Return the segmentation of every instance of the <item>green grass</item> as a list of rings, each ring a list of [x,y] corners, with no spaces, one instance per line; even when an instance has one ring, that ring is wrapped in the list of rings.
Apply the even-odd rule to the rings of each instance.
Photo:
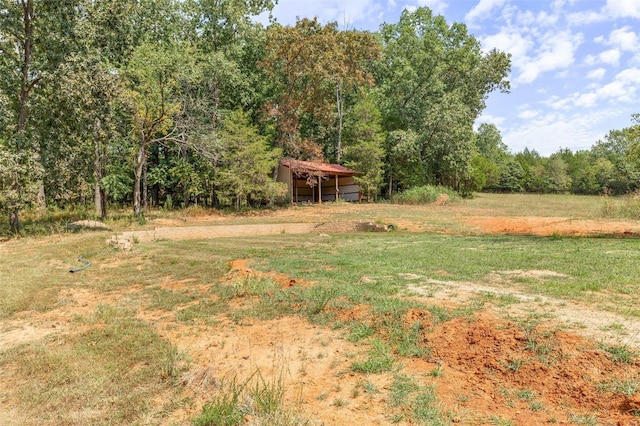
[[[389,403],[391,407],[391,418],[399,421],[406,420],[413,424],[425,425],[442,426],[449,424],[448,414],[442,410],[437,400],[433,386],[423,386],[419,384],[410,376],[403,374],[396,374],[393,379],[390,390]]]
[[[640,266],[635,254],[640,247],[640,240],[608,238],[561,238],[518,236],[470,236],[419,234],[373,234],[335,235],[330,240],[304,239],[298,236],[287,236],[245,240],[253,248],[243,251],[242,255],[265,260],[261,268],[275,270],[316,282],[330,283],[354,303],[369,303],[372,299],[395,294],[407,285],[407,280],[399,275],[408,272],[428,278],[441,279],[434,271],[447,270],[449,281],[472,281],[491,284],[491,275],[497,271],[530,270],[549,270],[563,275],[532,278],[505,275],[519,291],[581,301],[593,301],[593,292],[598,292],[598,301],[612,304],[628,315],[640,316],[640,310],[635,307],[634,296],[639,286]],[[353,285],[363,277],[385,277],[364,285]],[[622,301],[620,294],[632,297]],[[224,248],[234,251],[230,244]],[[501,302],[516,302],[510,299]]]
[[[158,422],[162,417],[161,410],[154,409],[147,403],[160,393],[173,393],[173,400],[179,399],[174,382],[186,366],[175,346],[160,337],[155,331],[142,321],[119,315],[126,312],[103,306],[89,322],[99,326],[72,336],[48,339],[25,345],[0,353],[0,368],[5,369],[11,366],[17,385],[16,391],[22,402],[21,410],[26,417],[35,418],[46,424],[129,424],[138,422],[143,417],[153,418]]]
[[[398,374],[404,357],[429,357],[430,347],[422,339],[428,323],[405,321],[410,308],[429,311],[429,325],[472,314],[483,304],[459,310],[426,305],[410,297],[405,287],[429,279],[444,280],[441,271],[446,271],[446,280],[506,286],[516,291],[602,305],[624,315],[640,317],[639,239],[508,236],[454,235],[432,233],[416,234],[401,231],[392,233],[337,234],[325,239],[312,235],[282,235],[196,241],[159,241],[137,244],[131,252],[118,252],[104,244],[114,231],[81,232],[38,238],[28,237],[0,243],[0,320],[4,321],[31,312],[44,312],[76,302],[68,291],[84,290],[98,300],[120,294],[117,306],[104,301],[92,315],[76,319],[80,330],[60,340],[52,338],[38,340],[0,353],[0,366],[17,377],[15,395],[22,411],[43,423],[71,423],[70,417],[84,415],[87,424],[105,424],[158,423],[172,407],[150,407],[149,402],[156,394],[170,395],[168,404],[181,404],[179,377],[186,365],[184,355],[146,323],[134,317],[140,311],[159,310],[173,313],[178,323],[215,325],[224,314],[237,322],[301,315],[318,324],[344,328],[346,338],[361,345],[364,355],[351,364],[355,374]],[[260,412],[267,424],[295,424],[295,416],[278,401],[281,385],[266,377],[248,386],[226,381],[195,421],[213,424],[233,422],[238,411],[243,415]],[[469,207],[474,215],[492,214],[499,209],[503,214],[593,218],[600,214],[601,200],[587,197],[535,196],[479,194],[475,199],[460,201],[456,208]],[[429,207],[374,205],[367,209],[346,203],[334,220],[380,220],[382,224],[414,220],[436,229],[455,229],[449,206]],[[407,404],[396,403],[391,418],[422,424],[446,424],[448,415],[439,408],[433,389],[417,383],[407,391]],[[273,280],[256,275],[222,280],[232,260],[250,258],[255,269],[280,272],[300,281],[313,282],[311,287],[295,286],[282,289]],[[553,340],[525,326],[524,348],[543,360],[553,360]],[[365,319],[338,324],[333,316],[337,310],[365,304],[371,314]],[[550,270],[566,276],[526,277],[503,275],[503,281],[495,284],[495,272],[515,270]],[[638,355],[627,347],[605,346],[601,347],[616,363],[634,363]],[[602,389],[625,395],[637,389],[637,380],[621,381],[608,380],[602,383]],[[267,216],[232,216],[221,218],[221,224],[278,222],[286,219]],[[479,297],[502,308],[519,302],[515,296],[486,294]],[[93,266],[78,273],[69,274],[79,255],[91,261]],[[368,395],[386,392],[365,381],[361,388]],[[515,396],[535,410],[543,408],[533,399]],[[125,217],[111,223],[114,229],[133,224]],[[522,359],[504,360],[515,374]],[[164,285],[188,279],[178,291]],[[190,283],[209,286],[205,293],[193,290]],[[414,274],[422,278],[409,281],[401,274]],[[432,380],[443,372],[435,369],[426,379]],[[248,395],[257,405],[247,406],[244,399]]]
[[[352,370],[355,372],[365,374],[377,374],[391,371],[393,368],[396,360],[389,348],[382,340],[374,340],[372,343],[372,348],[369,352],[369,356],[365,360],[355,361],[352,365]]]
[[[628,347],[624,345],[607,345],[603,344],[599,347],[606,352],[613,362],[621,364],[631,364],[637,359],[638,355],[635,351]]]
[[[616,378],[609,380],[603,382],[598,384],[598,388],[604,392],[611,392],[615,394],[623,395],[627,397],[630,397],[640,392],[640,378],[636,375],[632,375],[631,377],[621,378]]]

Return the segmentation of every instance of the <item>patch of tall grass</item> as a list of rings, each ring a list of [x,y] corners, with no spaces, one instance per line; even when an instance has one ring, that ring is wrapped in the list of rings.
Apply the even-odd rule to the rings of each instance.
[[[625,219],[633,219],[635,220],[640,219],[640,190],[638,190],[620,197],[613,197],[606,195],[603,197],[602,212],[602,216],[606,218]]]
[[[392,201],[393,203],[402,204],[411,204],[415,205],[435,203],[436,201],[440,204],[446,204],[460,199],[460,196],[456,192],[441,186],[427,186],[415,187],[399,193],[393,196]]]
[[[250,424],[261,425],[296,426],[309,424],[309,421],[298,416],[295,409],[290,408],[285,405],[284,395],[286,385],[284,379],[284,368],[272,378],[265,378],[258,368],[246,380],[239,380],[237,376],[222,380],[209,403],[205,404],[199,415],[192,420],[192,426],[234,426],[247,423],[245,418],[249,415],[252,419]]]

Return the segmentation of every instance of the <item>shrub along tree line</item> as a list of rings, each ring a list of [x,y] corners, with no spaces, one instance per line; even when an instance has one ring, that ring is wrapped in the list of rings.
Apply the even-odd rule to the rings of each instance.
[[[577,180],[571,173],[585,173],[582,164],[591,162],[580,153],[562,152],[547,161],[530,151],[514,157],[507,152],[495,127],[487,124],[474,133],[473,125],[491,91],[509,91],[510,56],[496,50],[485,52],[463,24],[449,23],[426,8],[404,12],[397,23],[383,23],[377,33],[339,29],[336,23],[323,24],[306,18],[291,26],[257,24],[256,16],[269,14],[277,0],[0,0],[0,209],[14,231],[20,228],[20,213],[23,209],[93,205],[97,216],[106,217],[109,205],[131,206],[137,215],[149,208],[195,204],[238,208],[283,198],[283,188],[273,182],[273,171],[280,156],[341,163],[359,172],[358,179],[368,199],[423,185],[442,185],[461,192],[483,189],[511,191],[550,189],[549,180],[561,191],[579,181],[586,190],[597,191],[603,172],[616,179],[637,174],[629,157],[634,150],[625,135],[614,133],[599,147],[599,168]],[[607,183],[609,188],[623,190],[623,183]]]

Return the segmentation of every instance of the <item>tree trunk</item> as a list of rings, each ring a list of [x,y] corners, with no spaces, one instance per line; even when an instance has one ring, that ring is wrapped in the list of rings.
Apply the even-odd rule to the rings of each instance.
[[[104,211],[102,203],[103,201],[102,196],[102,192],[100,186],[99,180],[96,179],[96,181],[94,185],[94,203],[95,215],[101,218],[102,219],[104,219],[103,212]]]
[[[148,189],[147,172],[147,168],[146,157],[142,172],[142,201],[143,209],[146,213],[147,212],[149,211],[148,196]]]
[[[11,232],[15,233],[19,231],[20,226],[19,215],[19,210],[17,209],[13,209],[9,211],[9,220],[10,228]]]
[[[341,86],[341,82],[339,82],[336,88],[337,116],[338,114],[338,138],[337,143],[336,162],[341,165],[342,145],[342,141],[343,119],[343,103]]]
[[[36,200],[36,206],[38,210],[42,210],[46,208],[46,196],[45,189],[44,180],[40,179],[38,181],[38,192]]]
[[[182,188],[183,196],[183,207],[186,208],[188,207],[189,199],[189,187],[185,181],[185,183]],[[188,153],[183,141],[183,145],[180,148],[181,154],[183,159],[186,165],[188,162]]]
[[[22,9],[22,33],[17,39],[21,41],[18,45],[18,50],[22,49],[21,54],[22,56],[20,90],[18,97],[17,136],[16,140],[15,153],[20,154],[25,147],[23,146],[26,132],[28,111],[27,110],[27,104],[30,93],[33,88],[37,83],[39,79],[31,80],[31,63],[33,52],[33,27],[34,13],[32,0],[20,0],[20,6]],[[19,218],[20,208],[16,207],[9,211],[9,224],[12,232],[17,232],[20,227],[20,222]],[[13,189],[21,192],[22,187],[18,180],[16,181]]]
[[[94,192],[94,202],[95,214],[103,221],[106,217],[106,197],[105,192],[101,186],[101,181],[103,177],[102,166],[102,157],[100,147],[99,136],[101,124],[100,120],[96,118],[94,125],[93,133],[94,141],[94,175],[95,179]]]
[[[145,161],[146,163],[146,143],[144,143],[139,146],[135,159],[134,175],[133,204],[134,214],[139,215],[141,214],[141,189],[142,177]]]
[[[280,162],[275,168],[273,174],[273,181],[277,183],[278,175]],[[269,204],[270,208],[274,208],[275,200],[275,196],[272,194],[270,197]]]

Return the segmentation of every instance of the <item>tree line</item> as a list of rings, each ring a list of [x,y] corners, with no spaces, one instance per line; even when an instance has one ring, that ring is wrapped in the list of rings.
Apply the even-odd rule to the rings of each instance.
[[[340,28],[336,23],[321,24],[317,19],[301,19],[293,26],[283,26],[272,20],[267,26],[257,23],[257,16],[271,13],[276,0],[0,0],[0,208],[14,231],[20,228],[20,213],[23,209],[92,205],[97,216],[105,218],[108,206],[131,206],[137,215],[152,207],[199,205],[237,208],[283,200],[286,192],[274,180],[277,161],[284,155],[304,160],[336,162],[356,170],[365,196],[371,199],[425,184],[444,185],[465,193],[476,190],[550,190],[547,181],[565,173],[571,177],[554,183],[560,191],[584,179],[583,187],[595,191],[601,171],[611,166],[611,175],[620,178],[618,153],[627,159],[630,148],[615,134],[600,145],[601,169],[579,179],[574,177],[587,154],[563,152],[544,160],[531,151],[513,156],[505,148],[494,125],[472,129],[491,92],[509,90],[510,55],[496,50],[483,52],[477,39],[460,23],[450,24],[426,8],[403,12],[397,23],[383,23],[377,33]]]
[[[475,146],[477,150],[472,162],[473,185],[475,190],[506,192],[566,193],[589,195],[621,195],[640,191],[640,114],[632,114],[630,126],[622,129],[612,130],[588,150],[573,151],[562,147],[548,157],[543,157],[534,150],[527,149],[515,154],[510,153],[502,140],[497,128],[490,124],[481,124],[476,133]]]

